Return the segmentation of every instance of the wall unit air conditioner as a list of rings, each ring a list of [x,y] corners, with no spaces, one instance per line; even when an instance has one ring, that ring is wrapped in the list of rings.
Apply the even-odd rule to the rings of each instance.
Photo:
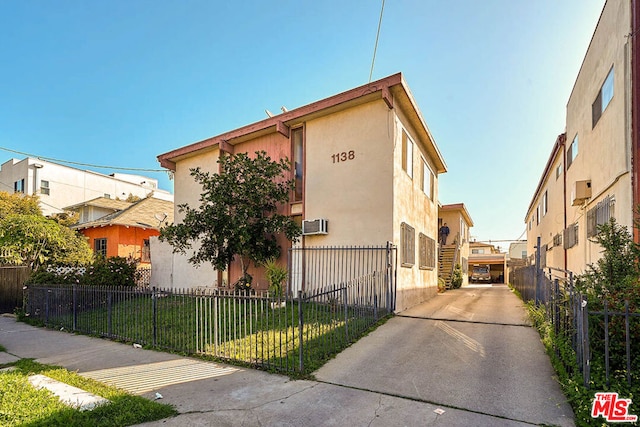
[[[591,180],[582,180],[580,181],[575,181],[572,188],[571,195],[572,206],[576,206],[582,204],[586,200],[590,198],[592,193],[591,190]]]
[[[328,234],[328,220],[324,219],[316,219],[312,220],[302,220],[302,235],[311,235]]]

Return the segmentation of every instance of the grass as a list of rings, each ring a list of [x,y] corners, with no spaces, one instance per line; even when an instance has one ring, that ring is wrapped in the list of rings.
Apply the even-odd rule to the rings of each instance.
[[[154,299],[144,294],[109,293],[102,291],[93,291],[85,302],[78,296],[80,310],[74,319],[72,314],[49,315],[48,326],[116,339],[127,342],[135,342],[149,347],[195,355],[201,355],[228,362],[258,366],[265,369],[292,374],[308,373],[318,368],[361,336],[382,319],[367,308],[349,308],[345,311],[342,305],[334,300],[327,303],[305,303],[302,307],[304,325],[300,327],[298,317],[300,306],[296,301],[289,300],[284,308],[272,308],[269,300],[251,297],[241,298],[226,298],[196,297],[189,295],[164,294]],[[52,298],[52,306],[67,307],[61,313],[70,313],[64,297],[57,301]],[[300,336],[304,344],[302,355],[304,370],[300,372]]]
[[[145,399],[105,385],[59,367],[39,364],[29,359],[23,359],[2,367],[13,366],[13,370],[0,371],[0,426],[27,426],[31,427],[44,426],[54,427],[59,426],[69,427],[98,426],[127,426],[157,420],[176,415],[177,411],[170,406]],[[28,382],[28,377],[35,374],[41,374],[108,399],[112,402],[100,406],[91,411],[81,411],[65,405],[49,391],[44,389],[37,390]]]

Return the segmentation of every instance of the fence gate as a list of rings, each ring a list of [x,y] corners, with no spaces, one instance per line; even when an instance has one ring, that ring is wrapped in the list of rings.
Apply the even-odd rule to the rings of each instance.
[[[374,274],[386,276],[388,288],[389,309],[395,309],[396,293],[396,246],[388,242],[385,246],[360,246],[291,248],[289,252],[288,263],[289,278],[288,289],[289,294],[295,296],[300,291],[311,292],[331,286],[343,284],[353,280]]]
[[[25,266],[0,266],[0,313],[13,313],[16,308],[22,306],[22,298],[23,294],[22,289],[25,281],[29,278],[31,271],[29,267]]]

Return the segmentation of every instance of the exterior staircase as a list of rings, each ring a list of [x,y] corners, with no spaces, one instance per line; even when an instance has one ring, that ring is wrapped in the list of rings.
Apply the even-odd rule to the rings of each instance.
[[[452,275],[456,261],[457,255],[457,245],[446,245],[439,248],[439,265],[438,276],[444,280],[446,285],[446,289],[450,289],[451,285]]]

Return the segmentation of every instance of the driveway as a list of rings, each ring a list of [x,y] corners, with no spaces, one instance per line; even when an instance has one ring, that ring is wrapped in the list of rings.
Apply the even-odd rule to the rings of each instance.
[[[515,422],[567,426],[574,425],[572,411],[554,378],[554,373],[537,332],[529,323],[523,304],[505,285],[467,287],[443,293],[425,303],[403,312],[343,352],[315,373],[316,378],[322,382],[430,403],[442,407],[445,411],[450,408],[499,417]]]

